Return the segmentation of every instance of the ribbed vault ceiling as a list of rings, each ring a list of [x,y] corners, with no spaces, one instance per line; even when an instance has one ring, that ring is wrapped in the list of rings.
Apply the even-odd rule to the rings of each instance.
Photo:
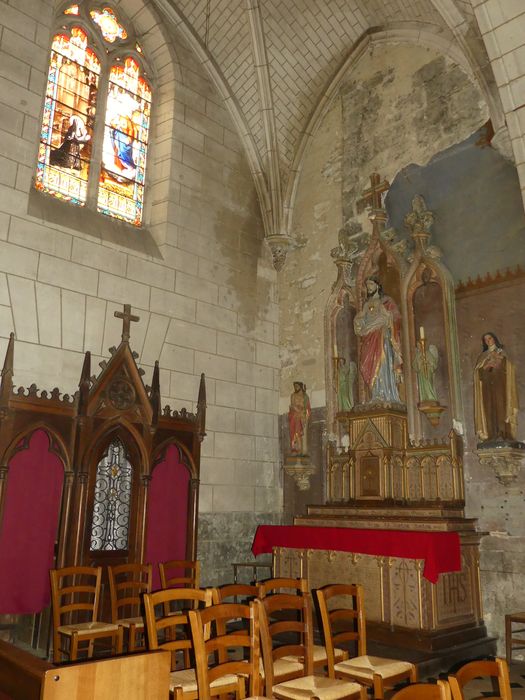
[[[418,31],[424,31],[442,45],[452,44],[465,55],[465,61],[476,74],[476,67],[484,62],[471,51],[473,33],[481,46],[470,0],[153,0],[166,13],[167,6],[176,14],[178,27],[183,25],[203,56],[208,55],[230,109],[235,111],[237,127],[241,129],[261,199],[267,235],[289,234],[292,192],[307,134],[313,127],[312,117],[325,96],[338,71],[359,41],[370,32],[397,32],[401,38],[404,31],[417,39]]]

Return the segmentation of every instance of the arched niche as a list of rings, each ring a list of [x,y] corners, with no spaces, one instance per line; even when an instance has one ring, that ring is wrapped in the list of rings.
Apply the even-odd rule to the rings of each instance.
[[[374,226],[374,232],[371,240],[361,260],[356,277],[356,288],[355,295],[358,302],[358,312],[361,311],[367,298],[366,280],[372,278],[379,281],[384,295],[392,298],[398,308],[401,315],[401,337],[403,338],[406,332],[406,321],[403,313],[402,294],[402,284],[401,263],[397,254],[393,252],[385,241],[380,238],[379,229]],[[368,402],[370,398],[366,385],[360,374],[358,378],[359,394],[359,402],[363,404]],[[405,382],[401,381],[398,386],[399,396],[402,403],[406,402]],[[357,338],[359,366],[362,362],[361,353],[361,344]],[[406,359],[403,355],[403,376],[406,376]]]
[[[158,563],[164,561],[189,559],[193,558],[190,523],[193,511],[192,494],[192,469],[187,456],[177,443],[169,443],[159,454],[151,474],[146,522],[145,553],[145,560],[153,565],[153,589],[160,588],[160,581],[158,571]]]
[[[451,382],[449,362],[450,345],[446,319],[442,281],[435,271],[423,262],[418,268],[409,289],[408,303],[410,322],[409,334],[412,353],[412,360],[416,345],[422,333],[428,346],[432,345],[437,348],[438,356],[438,363],[434,376],[434,382],[438,401],[445,410],[441,413],[440,424],[433,426],[428,420],[421,419],[422,434],[426,437],[437,437],[442,435],[443,429],[440,425],[451,425],[451,416],[450,409],[452,398],[450,391]],[[419,400],[417,377],[412,362],[410,368],[413,375],[414,402],[417,406]]]
[[[7,464],[6,484],[0,526],[0,614],[27,614],[42,611],[50,603],[49,569],[53,567],[55,558],[55,544],[58,538],[61,502],[64,483],[64,464],[52,438],[46,430],[38,428],[19,440]]]
[[[143,543],[139,512],[141,497],[141,474],[144,462],[141,449],[131,433],[123,425],[116,425],[96,439],[86,465],[88,479],[86,521],[83,546],[84,552],[83,560],[89,565],[113,565],[129,562],[140,561]]]
[[[350,410],[350,402],[341,402],[339,387],[345,373],[349,385],[347,393],[353,393],[354,403],[357,397],[357,378],[348,377],[349,368],[357,365],[357,341],[353,328],[353,322],[357,307],[353,285],[350,273],[352,265],[349,259],[342,256],[335,260],[338,271],[338,277],[333,287],[325,308],[325,372],[327,392],[326,397],[328,412],[328,420],[332,433],[337,433],[336,414]]]

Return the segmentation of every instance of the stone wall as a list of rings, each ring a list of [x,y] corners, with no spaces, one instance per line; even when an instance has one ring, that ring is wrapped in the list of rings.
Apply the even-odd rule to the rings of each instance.
[[[35,205],[31,179],[34,175],[52,29],[54,25],[53,2],[42,0],[0,1],[0,356],[12,329],[16,333],[15,384],[75,392],[85,351],[90,350],[97,364],[120,339],[121,323],[112,313],[128,302],[141,320],[131,328],[131,341],[149,384],[155,360],[160,359],[163,404],[194,409],[201,371],[207,376],[208,413],[201,469],[200,510],[203,521],[199,548],[207,584],[226,577],[230,558],[246,558],[254,528],[254,513],[270,520],[282,509],[281,491],[277,484],[278,320],[275,273],[263,241],[262,225],[254,186],[232,120],[202,67],[166,19],[157,15],[148,1],[122,0],[117,7],[140,35],[145,57],[152,66],[153,98],[151,145],[147,170],[145,231],[122,225],[93,212],[63,204],[44,196]],[[215,513],[221,513],[221,557],[213,553],[216,538],[206,525]]]
[[[457,190],[454,201],[447,201],[446,190],[435,177],[424,192],[431,210],[433,197],[442,215],[437,217],[432,243],[445,249],[445,263],[455,270],[456,279],[497,271],[497,267],[523,262],[523,217],[515,168],[492,149],[466,152],[482,134],[474,135],[488,119],[488,111],[477,85],[451,60],[433,50],[401,44],[376,46],[351,69],[318,132],[313,136],[298,189],[294,228],[298,246],[281,276],[281,333],[283,361],[280,412],[284,418],[293,379],[306,382],[314,407],[325,407],[325,385],[324,308],[337,273],[329,251],[336,245],[338,228],[351,218],[359,220],[365,230],[370,230],[365,216],[356,214],[356,201],[367,184],[370,173],[376,171],[393,183],[392,194],[403,198],[402,191],[417,188],[425,179],[420,173],[438,171],[457,150],[457,160],[466,163],[464,175],[449,161],[451,172],[449,185]],[[512,487],[504,487],[480,464],[473,450],[472,385],[472,364],[479,353],[479,335],[491,322],[517,360],[524,341],[516,315],[523,309],[519,289],[507,287],[488,293],[458,299],[458,320],[467,447],[466,462],[466,516],[479,518],[479,529],[492,533],[483,540],[481,569],[486,621],[490,633],[503,637],[503,615],[506,610],[522,609],[524,602],[518,577],[523,576],[523,535],[520,517],[523,500],[523,476]],[[402,217],[409,209],[411,197],[407,193],[403,204],[397,200],[389,209],[402,236]],[[503,196],[512,198],[512,208],[505,207],[505,215],[496,215],[499,186]],[[468,176],[470,168],[472,190],[454,179]],[[525,368],[519,369],[521,393],[525,392]],[[477,226],[465,212],[470,208],[479,221]],[[312,487],[312,501],[317,498],[317,486]],[[466,194],[464,203],[457,201],[462,191]],[[473,165],[478,157],[485,165]],[[503,236],[509,245],[501,245]],[[296,493],[286,497],[295,500]]]

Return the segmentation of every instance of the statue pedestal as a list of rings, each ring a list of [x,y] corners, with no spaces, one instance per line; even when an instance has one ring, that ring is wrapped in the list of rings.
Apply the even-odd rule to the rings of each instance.
[[[315,470],[315,466],[311,464],[310,456],[306,454],[290,454],[285,456],[283,467],[286,474],[292,477],[300,491],[307,491],[310,487],[310,479]]]
[[[506,486],[513,482],[517,477],[525,460],[525,443],[516,441],[486,441],[488,442],[478,444],[477,451],[478,457],[482,465],[490,466],[494,471],[499,482]]]

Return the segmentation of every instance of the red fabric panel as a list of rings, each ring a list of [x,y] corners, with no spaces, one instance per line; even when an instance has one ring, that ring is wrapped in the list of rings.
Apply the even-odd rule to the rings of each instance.
[[[460,541],[458,532],[415,532],[411,531],[338,528],[307,526],[277,526],[261,525],[257,529],[251,550],[255,556],[262,553],[270,553],[273,547],[304,548],[343,551],[374,555],[416,559],[425,560],[423,575],[432,583],[436,583],[440,573],[461,571]]]
[[[169,445],[164,460],[155,467],[152,474],[152,480],[149,487],[146,538],[146,555],[145,562],[153,564],[153,590],[160,588],[160,580],[158,570],[158,562],[186,558],[186,540],[189,484],[190,472],[180,459],[177,446]]]
[[[17,452],[9,463],[4,514],[0,532],[0,612],[18,614],[39,612],[50,603],[49,569],[53,567],[54,557],[54,546],[57,535],[64,475],[64,468],[58,456],[49,451],[49,438],[45,431],[37,430],[31,436],[28,448]]]

